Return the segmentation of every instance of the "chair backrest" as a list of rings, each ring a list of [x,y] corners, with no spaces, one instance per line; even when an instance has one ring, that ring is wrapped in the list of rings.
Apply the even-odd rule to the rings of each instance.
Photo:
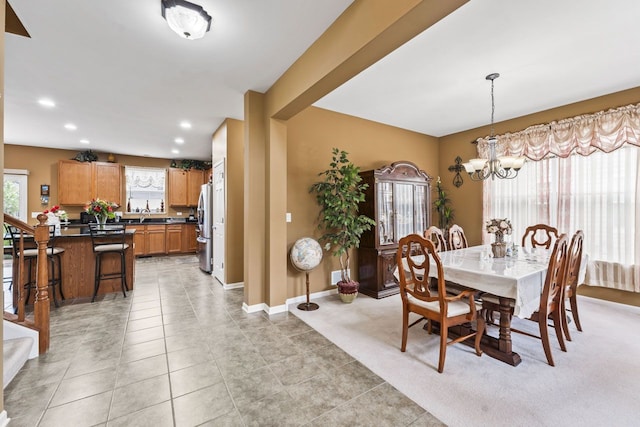
[[[452,250],[460,249],[469,247],[467,241],[463,228],[456,224],[453,224],[449,229],[448,235],[449,249]]]
[[[430,226],[424,233],[424,237],[429,240],[434,244],[435,248],[438,252],[447,250],[446,242],[444,236],[442,232],[438,227],[434,226]]]
[[[13,255],[16,259],[19,255],[20,251],[20,240],[21,230],[16,227],[11,225],[5,224],[5,228],[9,233],[12,242],[13,251]],[[34,239],[32,234],[26,232],[22,232],[24,249],[34,249],[38,247]]]
[[[566,269],[565,286],[570,287],[575,294],[578,283],[578,278],[580,270],[582,258],[584,234],[582,230],[578,230],[573,236],[568,251],[569,254]]]
[[[539,311],[540,315],[540,319],[546,319],[547,315],[560,307],[561,301],[563,297],[564,282],[566,270],[566,264],[568,260],[568,240],[565,233],[556,239],[551,256],[549,260],[544,286],[542,291]]]
[[[557,228],[543,224],[537,224],[526,228],[525,232],[522,238],[522,246],[540,247],[544,247],[547,249],[551,248],[554,242],[559,236]]]
[[[437,250],[433,242],[417,234],[411,234],[400,239],[397,251],[396,258],[399,276],[399,286],[402,299],[406,301],[408,294],[420,299],[433,301],[440,300],[441,309],[444,304],[444,299],[439,296],[446,297],[446,290],[443,270],[440,258]],[[437,280],[438,284],[437,289],[430,289],[431,278],[429,277],[429,273],[431,266],[431,260],[435,262],[437,273]]]
[[[121,223],[105,224],[90,223],[89,226],[92,242],[94,252],[96,247],[102,245],[110,245],[114,251],[122,250],[126,249],[125,244],[126,224]]]

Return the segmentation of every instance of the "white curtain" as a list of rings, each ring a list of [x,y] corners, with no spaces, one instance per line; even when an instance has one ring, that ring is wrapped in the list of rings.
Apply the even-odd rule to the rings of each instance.
[[[610,153],[597,152],[587,156],[574,154],[564,158],[553,157],[533,162],[527,162],[516,178],[511,180],[491,179],[485,181],[483,186],[484,220],[492,218],[509,218],[513,226],[512,240],[519,245],[525,228],[530,225],[542,223],[557,227],[559,232],[571,235],[580,228],[585,234],[584,249],[589,259],[585,284],[608,287],[629,291],[640,292],[640,242],[635,233],[640,231],[640,175],[638,171],[640,160],[640,148],[629,144]],[[485,235],[485,242],[490,243],[489,236]]]

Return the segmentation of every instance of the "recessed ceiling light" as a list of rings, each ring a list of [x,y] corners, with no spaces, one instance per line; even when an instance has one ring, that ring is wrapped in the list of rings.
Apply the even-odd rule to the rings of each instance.
[[[80,143],[84,144],[88,144],[91,142],[87,139],[82,139],[81,138]]]
[[[170,151],[174,154],[179,154],[179,150],[177,149],[173,149]]]
[[[192,126],[190,122],[186,121],[182,121],[181,123],[180,121],[180,127],[184,129],[190,129]]]
[[[77,130],[77,126],[75,124],[71,123],[68,123],[64,125],[64,127],[65,129],[70,130],[72,131]]]
[[[174,139],[174,142],[178,144],[184,144],[184,142],[185,142],[183,138],[178,137]]]
[[[56,106],[55,102],[53,100],[46,98],[41,98],[43,99],[39,99],[38,102],[40,105],[48,108],[52,108]]]

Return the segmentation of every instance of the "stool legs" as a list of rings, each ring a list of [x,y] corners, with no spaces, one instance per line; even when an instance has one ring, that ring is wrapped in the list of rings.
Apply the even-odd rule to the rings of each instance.
[[[123,295],[126,299],[126,291],[128,288],[126,281],[126,263],[124,251],[115,251],[113,252],[101,252],[96,254],[96,258],[94,278],[94,293],[91,302],[94,302],[98,292],[100,283],[102,279],[120,278],[121,282],[121,287]],[[120,273],[110,273],[102,274],[102,256],[108,253],[118,253],[120,257]]]

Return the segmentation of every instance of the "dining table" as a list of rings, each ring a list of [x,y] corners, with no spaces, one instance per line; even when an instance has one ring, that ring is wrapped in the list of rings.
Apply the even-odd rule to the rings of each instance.
[[[509,256],[498,258],[494,257],[490,245],[481,245],[461,249],[439,252],[444,274],[445,281],[455,283],[471,289],[492,294],[499,298],[499,333],[497,337],[485,335],[482,341],[482,349],[488,355],[516,367],[521,361],[520,355],[513,351],[511,337],[511,323],[512,315],[521,318],[529,318],[539,307],[541,295],[544,284],[551,250],[542,248],[519,248]],[[437,269],[432,259],[428,276],[437,277]],[[468,331],[451,328],[449,335],[463,335]],[[421,262],[420,257],[424,260],[423,256],[413,256],[414,260]]]

